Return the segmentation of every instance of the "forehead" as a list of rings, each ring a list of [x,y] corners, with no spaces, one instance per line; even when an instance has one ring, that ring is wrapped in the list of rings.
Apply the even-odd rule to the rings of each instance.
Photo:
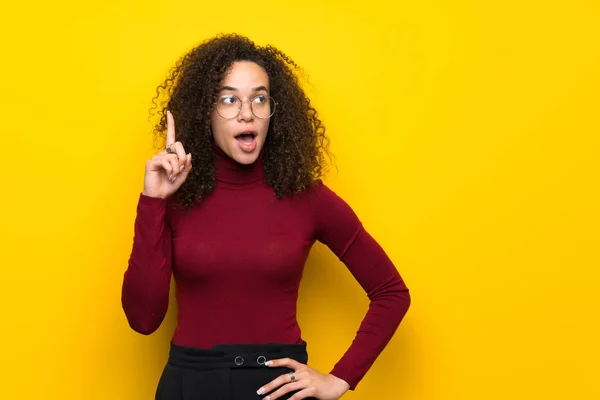
[[[256,63],[247,61],[239,61],[233,63],[222,81],[222,86],[229,86],[241,90],[254,88],[260,86],[264,86],[269,88],[269,78],[265,70]]]

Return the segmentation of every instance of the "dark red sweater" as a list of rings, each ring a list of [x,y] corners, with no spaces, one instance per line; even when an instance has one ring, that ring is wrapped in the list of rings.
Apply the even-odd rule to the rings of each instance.
[[[301,331],[296,318],[297,295],[305,261],[314,242],[318,240],[329,247],[347,267],[366,292],[370,300],[369,309],[350,348],[332,370],[332,374],[346,381],[354,389],[393,335],[409,306],[410,300],[408,290],[388,256],[366,231],[350,207],[322,183],[298,195],[277,200],[272,188],[265,184],[262,159],[249,166],[242,166],[216,148],[217,183],[214,191],[199,204],[188,211],[172,209],[171,201],[139,195],[133,247],[123,282],[122,304],[129,323],[134,330],[143,334],[150,334],[158,328],[167,313],[171,275],[175,277],[178,308],[178,324],[172,340],[177,345],[207,348],[217,344],[302,343]]]

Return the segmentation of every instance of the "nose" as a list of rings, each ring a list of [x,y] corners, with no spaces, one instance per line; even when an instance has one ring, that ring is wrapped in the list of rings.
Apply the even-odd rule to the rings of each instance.
[[[253,115],[251,107],[251,103],[248,101],[243,101],[241,104],[241,108],[239,113],[238,116],[238,120],[243,121],[249,121],[253,120]]]

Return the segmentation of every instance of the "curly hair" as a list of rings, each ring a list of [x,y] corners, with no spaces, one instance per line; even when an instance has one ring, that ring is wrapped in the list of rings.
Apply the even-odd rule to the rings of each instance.
[[[264,169],[266,182],[273,188],[277,198],[299,193],[312,186],[322,177],[327,166],[325,156],[332,159],[328,148],[329,141],[325,134],[325,128],[300,85],[297,74],[302,74],[301,68],[283,52],[270,45],[262,47],[245,37],[235,34],[226,34],[209,39],[194,48],[178,60],[166,79],[157,89],[150,112],[157,110],[160,117],[153,130],[157,142],[163,149],[166,140],[167,124],[166,113],[168,109],[172,113],[176,122],[176,137],[192,155],[193,167],[186,181],[175,195],[176,201],[187,209],[214,190],[216,181],[211,128],[211,113],[217,98],[220,84],[235,61],[251,61],[262,67],[269,77],[271,95],[278,101],[277,110],[271,118],[264,146]]]

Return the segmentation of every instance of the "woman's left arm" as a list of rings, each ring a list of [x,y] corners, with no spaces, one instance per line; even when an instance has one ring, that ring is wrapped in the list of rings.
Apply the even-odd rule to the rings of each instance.
[[[353,390],[370,368],[392,337],[410,306],[410,295],[408,289],[394,265],[381,247],[365,229],[361,227],[355,238],[340,258],[344,263],[368,295],[370,302],[368,310],[349,349],[334,367],[331,374],[345,380]]]
[[[301,399],[308,395],[322,399],[337,399],[348,389],[354,389],[370,368],[392,337],[410,306],[410,298],[409,291],[399,273],[386,253],[376,241],[364,228],[353,210],[331,190],[322,183],[312,191],[310,198],[312,213],[315,219],[316,239],[329,247],[347,267],[367,294],[370,300],[369,308],[350,347],[327,376],[305,366],[300,365],[300,380],[295,375],[293,383],[289,375],[280,377],[272,387],[267,385],[265,392],[283,384],[285,385],[271,396],[272,400],[281,395],[280,391],[296,390],[291,387],[302,387],[303,391],[295,394],[292,400]],[[293,360],[273,360],[274,366],[285,366],[296,370]],[[303,389],[307,384],[312,390]],[[302,379],[306,385],[299,385]]]

